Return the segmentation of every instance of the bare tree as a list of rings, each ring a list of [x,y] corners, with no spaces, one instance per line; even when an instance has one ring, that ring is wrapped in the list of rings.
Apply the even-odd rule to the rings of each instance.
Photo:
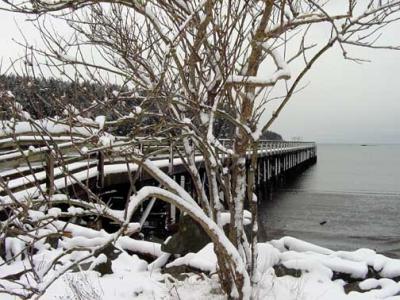
[[[254,194],[258,143],[261,133],[268,129],[290,99],[301,87],[301,80],[320,57],[335,45],[341,49],[345,59],[361,62],[360,58],[349,55],[356,47],[400,49],[393,45],[380,45],[378,39],[386,26],[396,21],[399,16],[400,1],[390,0],[348,1],[290,0],[255,0],[135,1],[46,1],[5,1],[3,9],[25,13],[33,17],[32,21],[41,33],[46,48],[37,48],[25,43],[27,53],[25,60],[28,74],[39,76],[45,69],[73,80],[89,79],[106,85],[113,78],[130,92],[116,91],[112,98],[99,99],[81,112],[70,111],[64,119],[57,119],[57,122],[88,128],[96,128],[92,135],[107,142],[104,147],[111,146],[113,154],[139,166],[160,183],[160,187],[146,187],[134,192],[127,205],[119,234],[124,234],[134,212],[142,201],[153,197],[170,203],[187,213],[202,226],[212,239],[218,259],[220,281],[223,289],[231,299],[247,299],[256,297],[254,293],[259,279],[257,272],[257,199]],[[165,142],[179,154],[191,177],[196,193],[192,196],[157,167],[149,158],[158,152],[145,153],[141,149],[138,137]],[[131,124],[134,134],[122,144],[111,144],[110,129],[117,124]],[[84,115],[99,107],[109,107],[113,114],[113,119],[100,118],[95,122],[85,122]],[[234,129],[231,141],[219,140],[215,132],[217,122],[225,122]],[[252,212],[252,232],[250,238],[245,235],[243,223],[243,212],[246,201]],[[222,230],[220,215],[226,209],[230,211],[231,219],[228,237]],[[65,22],[71,29],[70,35],[59,32],[51,26],[51,19]],[[315,40],[315,28],[325,31],[326,40]],[[278,103],[273,111],[266,110],[266,104],[273,100]],[[135,106],[125,104],[132,98],[136,100]],[[274,97],[274,90],[282,91],[282,96]],[[204,162],[200,167],[197,156],[203,157]],[[207,176],[201,176],[203,167]]]

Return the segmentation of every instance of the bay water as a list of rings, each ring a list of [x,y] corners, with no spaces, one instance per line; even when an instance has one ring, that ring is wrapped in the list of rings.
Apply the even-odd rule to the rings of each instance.
[[[356,145],[334,144],[319,144],[318,149],[318,162],[291,181],[286,183],[279,189],[260,201],[259,213],[260,225],[260,240],[264,241],[289,235],[336,250],[355,250],[359,248],[370,248],[393,257],[400,257],[400,145]]]

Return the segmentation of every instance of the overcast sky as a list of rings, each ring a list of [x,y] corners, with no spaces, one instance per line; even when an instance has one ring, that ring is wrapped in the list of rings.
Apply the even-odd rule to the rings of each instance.
[[[313,140],[319,142],[363,143],[400,143],[400,51],[376,50],[367,49],[353,53],[373,61],[360,65],[344,60],[338,50],[332,50],[315,65],[303,83],[309,83],[306,89],[295,95],[271,129],[283,135],[284,138],[300,137],[304,140]],[[0,11],[0,56],[4,60],[22,53],[11,39],[16,38],[21,39],[15,20],[30,39],[35,39],[36,35],[28,26],[23,24],[22,17],[17,18],[7,13]],[[400,24],[390,28],[383,41],[400,44]]]
[[[361,65],[344,60],[339,52],[333,49],[314,66],[306,80],[309,84],[306,89],[294,96],[289,104],[277,120],[272,129],[283,134],[285,138],[299,136],[306,140],[315,140],[321,142],[361,143],[400,143],[400,51],[376,50],[357,51],[364,57],[373,61]],[[391,36],[400,43],[400,33]]]

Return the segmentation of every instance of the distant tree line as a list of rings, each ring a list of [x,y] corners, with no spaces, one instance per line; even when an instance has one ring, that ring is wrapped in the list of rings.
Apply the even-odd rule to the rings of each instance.
[[[0,90],[5,91],[10,91],[15,98],[33,118],[38,119],[61,115],[68,105],[72,105],[78,110],[84,114],[83,117],[92,117],[98,115],[105,115],[112,120],[114,117],[113,111],[121,103],[121,94],[129,94],[129,89],[116,85],[103,85],[96,83],[86,81],[78,82],[68,82],[64,80],[53,78],[32,78],[32,77],[11,74],[7,75],[0,75]],[[219,120],[215,125],[219,138],[232,138],[234,135],[234,127],[230,124]],[[268,130],[262,134],[261,139],[274,140],[282,140],[282,136],[272,131]],[[96,108],[86,110],[92,103],[115,97],[115,103],[111,102],[115,105],[110,105],[110,101],[103,101],[108,105],[100,105]],[[132,130],[129,125],[121,125],[114,132],[121,135],[129,134]],[[124,105],[132,106],[141,104],[133,97],[125,97]],[[7,108],[0,104],[0,118],[7,118]]]
[[[263,140],[263,139],[266,140],[281,140],[283,139],[281,135],[275,132],[267,130],[268,131],[263,132],[263,134],[262,134],[260,139]]]
[[[106,86],[95,83],[83,81],[84,82],[68,82],[60,79],[50,78],[35,78],[11,74],[9,75],[0,75],[0,90],[5,91],[11,91],[17,101],[30,113],[32,117],[37,119],[52,116],[61,115],[64,110],[69,104],[74,106],[80,111],[89,106],[93,101],[107,97],[111,97],[116,90],[120,91],[121,87],[114,85],[110,85]],[[100,112],[95,112],[101,114],[105,114]],[[90,114],[95,113],[93,110]]]

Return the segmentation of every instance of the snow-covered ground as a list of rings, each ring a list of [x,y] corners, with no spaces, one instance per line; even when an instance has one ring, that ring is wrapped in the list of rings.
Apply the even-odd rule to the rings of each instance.
[[[400,300],[400,283],[396,282],[400,275],[400,260],[388,258],[367,249],[361,249],[353,252],[341,251],[333,251],[290,237],[285,237],[281,239],[259,244],[258,270],[259,272],[258,299],[275,299],[279,300],[312,299],[340,300],[345,299],[375,299]],[[101,275],[92,269],[97,265],[107,260],[103,253],[96,258],[89,259],[90,264],[89,271],[69,272],[57,279],[40,299],[81,299],[85,300],[138,299],[225,299],[220,290],[216,273],[216,259],[211,243],[197,253],[190,253],[182,257],[171,260],[166,267],[186,265],[205,273],[191,273],[183,280],[178,280],[168,274],[162,274],[160,269],[155,269],[155,264],[149,264],[135,255],[130,255],[124,249],[112,263],[113,274]],[[26,263],[22,260],[9,264],[1,264],[0,269],[1,278],[20,269]],[[298,270],[299,277],[277,274],[272,266],[277,266]],[[348,283],[339,277],[355,283],[360,291],[352,291],[346,294],[344,287]],[[46,249],[34,257],[39,260],[40,255],[52,256],[57,254],[57,249],[52,250]],[[0,299],[14,300],[19,298],[1,293]],[[157,250],[155,255],[161,257],[164,253]],[[0,284],[5,284],[4,280],[0,278]],[[54,269],[48,273],[57,273]],[[117,248],[122,249],[117,241]],[[373,276],[381,279],[367,278]],[[14,288],[18,288],[16,281]],[[8,287],[12,287],[8,281]],[[43,261],[47,258],[42,256]]]

